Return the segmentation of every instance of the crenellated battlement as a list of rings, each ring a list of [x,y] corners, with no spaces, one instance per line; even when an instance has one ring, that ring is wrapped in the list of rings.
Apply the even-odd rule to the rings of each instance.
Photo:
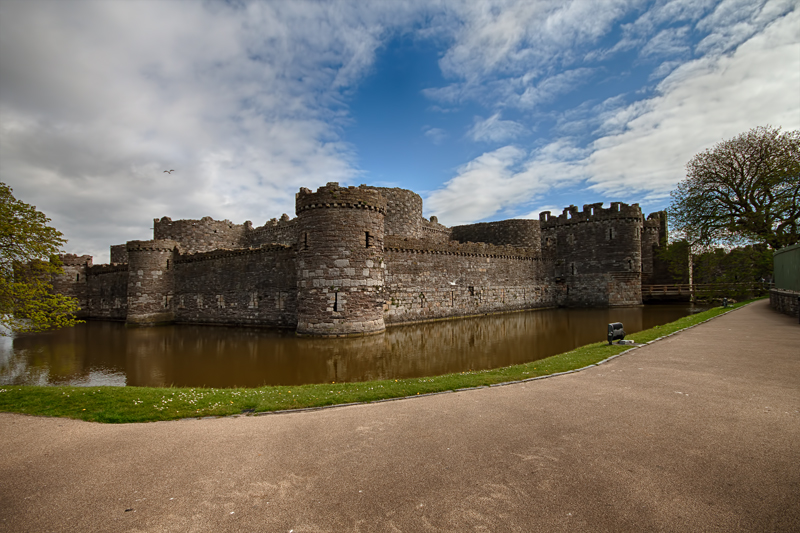
[[[155,252],[171,252],[179,248],[179,244],[177,241],[165,239],[158,239],[154,240],[142,240],[128,241],[125,245],[129,255],[132,252],[152,251]]]
[[[219,248],[236,248],[245,245],[245,224],[235,224],[228,220],[215,220],[210,217],[204,217],[200,219],[189,219],[173,220],[166,216],[159,219],[154,219],[154,240],[173,240],[178,242],[182,251],[187,252],[209,251]]]
[[[306,188],[301,188],[296,195],[296,210],[298,214],[305,210],[319,208],[351,208],[375,211],[385,214],[387,206],[386,200],[378,189],[364,185],[358,186],[341,187],[335,182],[330,182],[325,186],[319,187],[315,193]]]
[[[564,209],[561,215],[554,216],[548,211],[540,213],[540,222],[542,229],[574,224],[592,222],[600,222],[614,220],[636,219],[641,221],[642,213],[638,203],[629,205],[621,202],[612,202],[609,208],[602,208],[603,203],[585,204],[582,211],[578,211],[577,206],[572,205]]]
[[[63,266],[83,266],[90,267],[92,266],[93,256],[89,255],[83,255],[79,256],[75,254],[59,254],[58,257],[61,262]]]
[[[654,212],[647,216],[644,222],[644,229],[647,231],[658,231],[665,227],[666,221],[665,216],[661,216],[663,212]]]
[[[538,220],[515,219],[447,227],[434,216],[424,219],[422,197],[408,189],[342,185],[332,182],[313,191],[302,187],[295,196],[296,219],[284,214],[259,227],[211,218],[172,220],[169,216],[154,220],[152,240],[135,240],[111,247],[111,265],[92,265],[92,256],[63,255],[64,273],[55,279],[55,290],[78,297],[86,317],[122,320],[133,326],[176,323],[239,324],[291,327],[300,335],[341,336],[380,333],[389,324],[552,306],[633,305],[641,304],[641,282],[659,278],[657,247],[666,237],[666,215],[655,212],[645,219],[638,204],[612,203],[607,209],[600,203],[566,207],[560,215],[543,212]]]

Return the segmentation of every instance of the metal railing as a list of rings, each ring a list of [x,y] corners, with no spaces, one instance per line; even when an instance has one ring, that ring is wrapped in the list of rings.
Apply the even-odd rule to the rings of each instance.
[[[774,283],[764,282],[744,282],[740,283],[722,283],[700,284],[664,284],[642,285],[642,296],[681,296],[685,295],[690,296],[695,294],[712,293],[736,290],[737,291],[748,291],[765,292],[774,287]]]

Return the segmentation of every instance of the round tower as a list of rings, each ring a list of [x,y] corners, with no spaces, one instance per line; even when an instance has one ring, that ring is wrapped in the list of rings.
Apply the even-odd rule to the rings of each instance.
[[[129,325],[144,326],[171,323],[174,319],[174,314],[172,300],[174,292],[174,265],[178,242],[171,240],[151,240],[147,241],[130,241],[126,244],[128,261],[128,311],[126,323]]]
[[[384,221],[387,202],[378,190],[368,187],[339,187],[337,183],[329,183],[315,192],[302,188],[296,196],[296,206],[298,229],[297,271],[298,287],[298,318],[297,333],[301,335],[344,336],[369,334],[384,331],[383,306],[384,267],[383,262]]]

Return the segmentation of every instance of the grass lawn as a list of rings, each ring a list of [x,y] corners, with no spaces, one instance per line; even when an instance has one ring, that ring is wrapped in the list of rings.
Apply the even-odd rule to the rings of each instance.
[[[80,387],[0,386],[0,411],[42,416],[65,417],[105,423],[143,422],[198,417],[254,413],[374,401],[484,386],[545,376],[586,367],[628,350],[630,346],[608,345],[606,341],[577,348],[572,351],[524,364],[488,370],[472,371],[427,377],[377,381],[229,389],[199,388],[101,387]],[[654,328],[629,335],[626,339],[646,343],[694,325],[749,303],[742,302],[725,309],[718,307]]]

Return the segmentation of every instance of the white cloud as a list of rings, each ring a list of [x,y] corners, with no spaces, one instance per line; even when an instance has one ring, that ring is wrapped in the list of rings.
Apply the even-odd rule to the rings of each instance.
[[[482,220],[501,212],[512,213],[551,190],[569,188],[583,182],[598,195],[646,204],[662,203],[676,183],[683,178],[685,165],[692,156],[720,141],[761,125],[779,125],[786,129],[800,129],[800,12],[795,11],[777,17],[760,32],[739,46],[733,53],[705,56],[677,67],[658,85],[655,96],[624,105],[621,98],[612,98],[591,109],[597,137],[585,150],[575,146],[566,138],[558,139],[529,154],[517,147],[509,147],[482,155],[457,170],[456,176],[428,198],[428,207],[447,224],[459,224]],[[570,124],[560,124],[560,131],[570,131]],[[531,210],[525,217],[535,217],[536,212]],[[580,121],[584,130],[591,122]]]
[[[448,136],[447,132],[444,129],[431,127],[427,125],[423,127],[423,133],[433,144],[438,145],[442,143]]]
[[[624,132],[599,138],[594,142],[588,164],[593,189],[612,192],[649,191],[665,195],[685,175],[684,166],[693,155],[726,138],[730,138],[753,127],[769,124],[782,126],[786,129],[800,129],[800,56],[798,52],[800,37],[800,13],[794,12],[776,21],[763,32],[742,45],[731,55],[705,57],[685,64],[674,71],[659,86],[659,95],[620,110],[618,115],[608,120],[626,124]]]
[[[553,188],[574,185],[587,177],[576,158],[586,155],[585,153],[571,145],[567,139],[561,139],[530,154],[516,146],[507,146],[485,153],[459,168],[456,177],[447,182],[443,188],[433,192],[424,201],[430,213],[436,215],[443,224],[455,225],[473,222],[491,217],[504,210],[513,209],[536,200]]]
[[[352,147],[341,141],[340,128],[346,121],[341,95],[369,69],[388,24],[405,24],[418,13],[412,3],[366,11],[351,2],[204,3],[191,1],[133,2],[43,1],[31,2],[1,2],[0,11],[0,178],[14,187],[16,195],[43,210],[69,239],[68,250],[97,255],[96,261],[108,260],[107,244],[151,236],[148,220],[160,216],[228,218],[240,223],[249,218],[256,224],[294,209],[294,194],[300,186],[315,186],[330,181],[346,182],[359,176]],[[177,169],[173,174],[163,174],[165,168]]]
[[[522,124],[514,121],[500,119],[500,113],[497,113],[485,120],[480,117],[475,117],[473,125],[468,132],[467,135],[477,142],[502,142],[511,140],[525,133],[526,129]]]

